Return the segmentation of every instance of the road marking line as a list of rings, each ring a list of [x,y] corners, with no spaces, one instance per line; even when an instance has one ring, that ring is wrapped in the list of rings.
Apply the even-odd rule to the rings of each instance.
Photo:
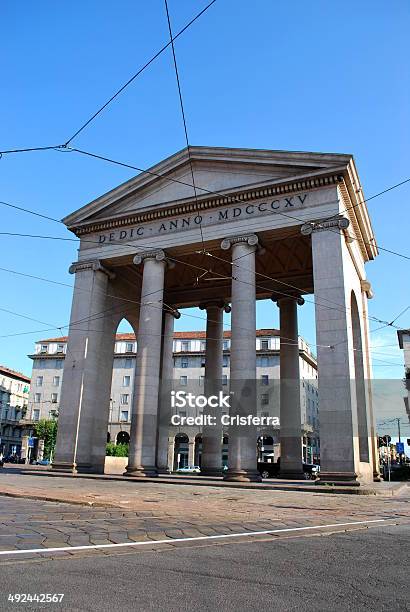
[[[107,549],[122,547],[131,547],[161,544],[172,544],[176,542],[188,542],[201,541],[213,539],[224,539],[249,536],[274,534],[277,533],[294,532],[337,527],[351,526],[375,523],[385,522],[386,519],[377,519],[372,520],[320,525],[269,530],[260,531],[201,536],[182,538],[171,538],[160,540],[153,540],[138,542],[114,543],[108,544],[69,546],[49,548],[29,549],[20,550],[0,551],[0,555],[12,555],[70,551]]]

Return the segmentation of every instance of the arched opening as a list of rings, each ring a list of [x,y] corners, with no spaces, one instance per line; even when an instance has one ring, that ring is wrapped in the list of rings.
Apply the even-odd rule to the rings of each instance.
[[[129,444],[130,438],[130,436],[128,432],[124,431],[120,431],[117,435],[116,440],[116,444]]]
[[[123,318],[123,304],[114,300],[114,305],[112,311],[112,320],[110,321],[113,358],[108,371],[108,366],[100,374],[101,379],[109,379],[110,383],[105,392],[103,404],[106,429],[99,434],[103,438],[105,443],[124,444],[130,444],[130,421],[132,406],[132,393],[136,356],[136,340],[134,331],[137,321],[137,312],[127,314],[127,318]]]
[[[359,451],[360,461],[365,462],[369,462],[369,454],[368,431],[367,414],[366,391],[364,373],[362,340],[360,319],[356,296],[352,290],[351,301],[351,314],[353,341],[354,357],[355,383],[357,414],[357,423],[359,443]]]
[[[272,436],[267,435],[263,435],[258,437],[257,442],[257,451],[258,461],[263,462],[267,462],[274,463],[274,440]]]
[[[176,470],[188,466],[188,457],[189,439],[187,435],[182,433],[180,433],[175,436],[174,455],[174,467]]]
[[[194,465],[199,467],[201,466],[202,446],[202,437],[199,433],[195,438],[194,459]]]

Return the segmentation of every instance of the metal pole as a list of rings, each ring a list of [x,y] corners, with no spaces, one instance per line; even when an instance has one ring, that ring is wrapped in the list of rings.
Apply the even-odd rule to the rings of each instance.
[[[401,418],[397,418],[398,430],[398,439],[399,443],[401,443],[401,439],[400,422]],[[402,453],[399,453],[400,466],[401,464],[402,466],[403,460]]]

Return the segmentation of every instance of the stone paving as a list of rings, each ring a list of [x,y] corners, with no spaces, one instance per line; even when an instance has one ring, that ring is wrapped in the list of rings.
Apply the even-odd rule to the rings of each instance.
[[[66,552],[62,551],[46,553],[47,548],[147,541],[168,540],[173,546],[186,544],[171,543],[174,539],[297,527],[383,519],[389,523],[410,522],[410,487],[393,497],[358,496],[241,489],[232,489],[135,481],[127,482],[24,475],[12,470],[0,473],[0,551],[25,550],[44,548],[45,552],[20,555],[0,555],[0,563],[81,555],[130,553],[130,549],[122,548]],[[6,497],[5,493],[12,495],[29,495],[33,498]],[[47,496],[58,497],[60,502],[46,501]],[[156,549],[167,544],[152,546]],[[325,528],[326,532],[336,528]],[[216,542],[210,539],[207,544]]]

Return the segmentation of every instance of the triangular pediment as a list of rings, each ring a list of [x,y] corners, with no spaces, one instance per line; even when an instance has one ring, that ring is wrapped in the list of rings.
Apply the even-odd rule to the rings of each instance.
[[[333,170],[345,168],[351,159],[351,155],[242,149],[233,149],[209,147],[190,147],[190,153],[185,149],[168,158],[144,172],[131,179],[66,217],[63,221],[70,228],[78,227],[99,221],[126,216],[131,213],[146,212],[195,199],[192,178],[191,163],[198,197],[202,199],[210,195],[228,195],[247,188],[273,184],[288,180],[296,180]]]

